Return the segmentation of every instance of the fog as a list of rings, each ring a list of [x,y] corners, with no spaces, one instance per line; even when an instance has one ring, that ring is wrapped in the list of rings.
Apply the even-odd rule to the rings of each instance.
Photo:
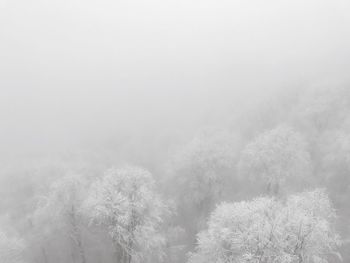
[[[345,0],[332,1],[328,0],[268,0],[264,1],[252,0],[151,0],[147,1],[135,0],[50,0],[0,0],[0,161],[2,186],[0,190],[2,198],[12,200],[2,206],[0,212],[10,215],[23,200],[37,195],[35,187],[44,180],[40,193],[45,193],[45,186],[57,175],[48,174],[29,185],[35,190],[20,194],[8,190],[22,180],[26,175],[13,176],[14,171],[32,169],[31,161],[39,162],[52,158],[71,163],[77,161],[72,156],[79,156],[91,166],[106,165],[117,165],[121,162],[142,166],[159,176],[179,149],[206,128],[228,129],[241,136],[238,153],[257,135],[282,123],[290,123],[310,141],[312,160],[317,170],[321,170],[322,145],[314,147],[313,129],[299,123],[308,121],[296,113],[300,108],[309,89],[340,87],[348,94],[350,59],[350,2]],[[345,120],[342,124],[330,123],[321,133],[348,127]],[[28,235],[26,228],[17,221],[12,223],[22,237]],[[49,261],[27,261],[48,263],[61,261],[53,253]],[[28,210],[30,214],[35,202],[31,201]],[[85,156],[86,152],[94,155],[92,159]],[[344,116],[349,112],[343,106]],[[182,257],[175,262],[185,262]]]
[[[194,122],[198,124],[228,109],[236,109],[253,101],[258,100],[269,92],[321,81],[341,81],[347,77],[349,62],[350,29],[348,12],[350,7],[348,1],[209,1],[48,1],[14,1],[2,0],[0,8],[1,129],[1,140],[6,150],[47,146],[69,144],[83,138],[87,140],[111,135],[118,130],[125,132],[151,130],[168,127],[188,126]]]

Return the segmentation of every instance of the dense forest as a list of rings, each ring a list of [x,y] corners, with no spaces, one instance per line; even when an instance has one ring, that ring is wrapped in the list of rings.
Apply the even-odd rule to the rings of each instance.
[[[159,262],[176,263],[244,263],[333,263],[350,261],[350,90],[347,85],[310,85],[306,87],[283,89],[283,92],[275,92],[237,111],[230,110],[222,111],[218,122],[216,116],[196,127],[160,131],[148,134],[141,132],[113,136],[101,144],[94,143],[49,154],[41,152],[36,155],[10,156],[2,157],[0,172],[0,263],[155,263]]]

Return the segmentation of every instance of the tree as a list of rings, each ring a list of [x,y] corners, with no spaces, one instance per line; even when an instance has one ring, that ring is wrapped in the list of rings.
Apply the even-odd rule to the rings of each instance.
[[[283,263],[327,263],[330,257],[334,256],[341,258],[337,250],[340,244],[340,239],[334,230],[335,212],[324,190],[316,188],[316,190],[291,196],[284,201],[279,200],[272,197],[260,197],[249,202],[245,201],[234,203],[224,203],[218,206],[211,216],[208,223],[208,229],[199,234],[196,252],[190,255],[189,263],[270,263],[274,262]]]
[[[109,169],[102,178],[93,184],[88,198],[86,202],[85,207],[91,222],[106,228],[113,242],[116,255],[116,262],[120,263],[141,262],[151,262],[156,257],[162,257],[165,244],[165,239],[161,232],[161,228],[164,217],[168,210],[166,205],[155,192],[155,184],[151,174],[147,171],[139,168],[131,167],[127,167],[122,169]]]
[[[321,168],[324,172],[326,176],[326,179],[331,180],[336,182],[341,189],[336,189],[342,191],[350,186],[350,175],[349,177],[350,169],[350,133],[345,132],[341,130],[329,132],[322,137],[322,146],[321,150],[322,158],[322,164]],[[337,178],[337,180],[334,179]]]
[[[6,234],[4,232],[0,231],[0,261],[3,263],[24,263],[24,253],[25,245],[23,240],[19,238],[15,237],[10,237]]]
[[[269,194],[279,194],[281,185],[288,179],[294,179],[293,177],[304,178],[311,173],[311,164],[310,155],[307,150],[307,146],[302,136],[291,128],[287,126],[280,126],[272,130],[263,133],[246,146],[242,153],[238,166],[241,176],[247,176],[250,178],[263,180]]]
[[[86,261],[82,238],[81,221],[81,205],[84,198],[84,190],[86,187],[86,182],[82,176],[74,174],[67,174],[67,175],[53,183],[50,188],[48,195],[42,198],[36,211],[35,210],[34,219],[35,223],[39,224],[41,229],[42,228],[46,227],[48,232],[59,229],[68,236],[69,236],[77,247],[80,260],[81,263],[85,263]]]
[[[171,176],[168,184],[177,204],[177,209],[181,215],[178,222],[186,229],[187,237],[187,243],[189,250],[194,245],[196,233],[205,227],[205,220],[217,202],[225,198],[225,194],[236,193],[234,179],[234,165],[237,159],[239,150],[239,137],[225,130],[217,129],[206,129],[199,133],[176,153],[172,161],[170,171]]]
[[[177,185],[176,189],[182,205],[189,206],[190,210],[195,211],[197,215],[205,217],[222,195],[229,177],[232,176],[232,169],[238,154],[238,137],[224,130],[206,130],[198,135],[193,139],[180,151],[176,154],[172,167],[173,176]]]
[[[313,137],[317,137],[317,134],[326,130],[335,128],[345,122],[348,117],[348,113],[350,105],[349,103],[350,95],[349,90],[347,86],[331,85],[324,85],[322,84],[309,87],[300,94],[300,99],[292,113],[292,117],[298,125]]]

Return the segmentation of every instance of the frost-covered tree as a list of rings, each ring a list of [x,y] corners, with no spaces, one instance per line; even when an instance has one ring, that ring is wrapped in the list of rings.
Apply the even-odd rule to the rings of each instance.
[[[25,261],[24,253],[25,245],[23,240],[19,238],[15,237],[10,237],[6,234],[4,232],[0,231],[0,262],[3,263],[24,263]]]
[[[116,256],[116,262],[120,263],[141,262],[153,262],[157,258],[161,258],[164,254],[163,250],[166,242],[161,230],[164,216],[167,214],[168,210],[167,206],[155,192],[155,183],[151,175],[148,171],[134,167],[128,167],[121,169],[109,169],[102,178],[93,184],[88,198],[85,207],[91,222],[103,227],[106,229],[113,242]]]
[[[304,178],[311,173],[311,166],[310,155],[307,150],[307,145],[302,136],[291,128],[287,126],[280,126],[272,130],[263,133],[256,138],[246,146],[242,153],[238,166],[241,175],[255,180],[257,179],[262,180],[269,194],[278,194],[280,190],[281,185],[291,178]]]
[[[197,215],[203,214],[205,217],[217,200],[219,200],[228,181],[228,177],[232,176],[232,169],[237,158],[238,146],[238,137],[225,130],[207,130],[199,134],[182,149],[177,154],[173,163],[173,172],[177,187],[176,190],[183,204],[189,206],[191,210],[195,211]]]
[[[333,200],[334,200],[338,208],[342,207],[342,213],[346,213],[350,212],[349,206],[350,190],[350,133],[342,130],[338,130],[325,133],[320,142],[321,147],[320,148],[321,155],[319,168],[322,172],[323,176],[321,178],[331,192]]]
[[[300,94],[300,98],[292,114],[294,121],[312,136],[317,136],[317,133],[328,129],[336,127],[342,123],[348,118],[350,106],[349,102],[350,96],[349,88],[347,86],[331,85],[326,85],[322,84],[309,87]]]
[[[316,189],[316,190],[291,196],[283,201],[269,197],[257,198],[249,202],[244,201],[235,203],[224,203],[218,206],[211,216],[208,223],[208,229],[199,234],[196,252],[190,255],[189,263],[317,263],[338,262],[333,260],[341,258],[337,250],[340,244],[340,240],[334,229],[334,223],[336,215],[327,195],[324,190]]]
[[[322,146],[321,150],[323,158],[322,161],[322,168],[325,169],[329,177],[333,176],[337,173],[345,173],[348,175],[350,171],[350,133],[345,131],[337,130],[338,131],[327,132],[322,138]]]
[[[66,234],[74,243],[77,248],[79,257],[81,263],[85,263],[86,261],[82,237],[82,221],[81,206],[85,196],[85,190],[87,186],[86,180],[82,176],[74,174],[68,174],[52,184],[47,195],[41,198],[37,209],[34,214],[33,218],[34,224],[39,225],[40,229],[44,230],[44,235],[50,235],[49,232],[59,230],[59,232]],[[37,225],[35,229],[39,229]],[[43,236],[44,240],[47,237]]]

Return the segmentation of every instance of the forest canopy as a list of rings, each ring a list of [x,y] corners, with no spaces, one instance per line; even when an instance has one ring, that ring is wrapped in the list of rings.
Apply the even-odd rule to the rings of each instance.
[[[155,140],[150,144],[139,144],[139,156],[133,155],[135,144],[130,144],[130,140],[118,143],[119,147],[99,148],[88,148],[37,158],[32,162],[15,163],[9,162],[2,166],[0,254],[1,262],[12,263],[48,263],[71,262],[78,263],[101,262],[107,263],[172,262],[205,263],[209,262],[226,263],[230,262],[331,263],[349,260],[350,180],[349,121],[350,103],[344,98],[349,98],[349,90],[340,88],[331,90],[307,88],[294,95],[280,97],[267,107],[255,105],[245,116],[232,118],[226,125],[205,126],[185,134],[169,134],[168,141]],[[127,162],[125,156],[134,157]],[[151,154],[148,159],[142,152]]]

